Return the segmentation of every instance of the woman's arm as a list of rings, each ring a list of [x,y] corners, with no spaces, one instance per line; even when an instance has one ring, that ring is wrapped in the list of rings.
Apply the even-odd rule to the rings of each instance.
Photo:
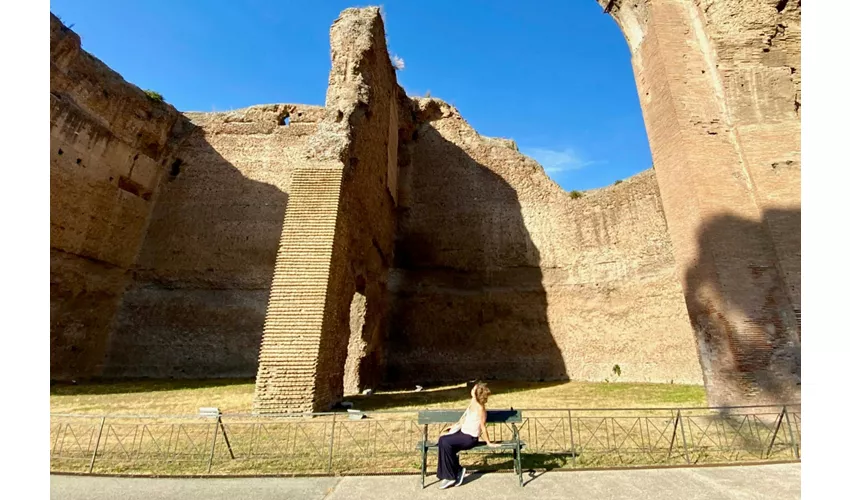
[[[481,434],[484,438],[486,444],[491,447],[500,447],[500,445],[490,441],[486,425],[486,420],[487,416],[486,409],[482,409],[480,419],[480,424]]]
[[[460,420],[448,428],[444,429],[441,434],[447,434],[451,432],[453,428],[457,427],[459,429],[462,425],[463,421],[466,416],[468,409],[461,415]]]

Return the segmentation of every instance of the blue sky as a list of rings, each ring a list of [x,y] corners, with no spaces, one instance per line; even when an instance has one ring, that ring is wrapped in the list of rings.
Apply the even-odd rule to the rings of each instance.
[[[537,159],[565,190],[584,190],[607,185],[651,167],[651,159],[626,43],[614,21],[592,0],[477,1],[471,0],[383,1],[390,51],[405,61],[398,79],[409,95],[423,95],[427,92],[456,106],[467,121],[483,135],[515,139],[522,152]],[[265,103],[323,104],[330,66],[329,26],[343,9],[364,4],[329,0],[296,1],[250,0],[150,0],[134,2],[107,0],[51,0],[51,10],[82,37],[83,47],[138,86],[158,91],[181,111],[221,111]]]

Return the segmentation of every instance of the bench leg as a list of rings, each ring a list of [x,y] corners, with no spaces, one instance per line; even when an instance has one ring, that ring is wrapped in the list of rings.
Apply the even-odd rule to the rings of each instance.
[[[425,481],[427,462],[427,448],[423,442],[422,460],[421,471],[421,486],[423,490],[425,487]]]
[[[523,485],[522,473],[521,458],[521,446],[518,444],[515,452],[516,460],[515,462],[520,486],[521,488]]]

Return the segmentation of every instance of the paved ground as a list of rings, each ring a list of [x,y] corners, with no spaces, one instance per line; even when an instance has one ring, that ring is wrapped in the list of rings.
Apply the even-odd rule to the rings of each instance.
[[[580,471],[543,473],[530,478],[526,475],[527,485],[520,490],[514,475],[502,473],[474,474],[467,478],[462,486],[442,491],[437,489],[434,476],[429,476],[424,490],[420,489],[419,478],[414,476],[381,476],[333,478],[167,479],[117,478],[51,475],[51,498],[58,500],[130,500],[193,499],[216,500],[315,499],[328,500],[368,499],[373,500],[408,498],[484,499],[491,500],[527,498],[537,500],[576,498],[583,500],[607,499],[616,500],[674,500],[688,499],[699,500],[754,500],[761,499],[780,500],[800,498],[800,464],[774,464],[776,465],[617,471]]]

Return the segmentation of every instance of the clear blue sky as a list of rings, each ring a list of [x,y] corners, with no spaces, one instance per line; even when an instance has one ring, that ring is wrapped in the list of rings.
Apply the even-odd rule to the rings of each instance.
[[[627,46],[618,27],[593,0],[478,1],[468,0],[383,0],[390,51],[403,59],[405,68],[397,74],[408,95],[424,95],[426,91],[456,106],[467,121],[483,135],[515,139],[521,151],[539,160],[556,182],[569,191],[602,187],[651,167],[651,160]],[[323,104],[330,66],[329,26],[343,9],[364,4],[330,0],[149,0],[136,2],[107,0],[51,0],[51,10],[82,37],[83,47],[137,86],[158,91],[180,111],[221,111],[265,103]]]

